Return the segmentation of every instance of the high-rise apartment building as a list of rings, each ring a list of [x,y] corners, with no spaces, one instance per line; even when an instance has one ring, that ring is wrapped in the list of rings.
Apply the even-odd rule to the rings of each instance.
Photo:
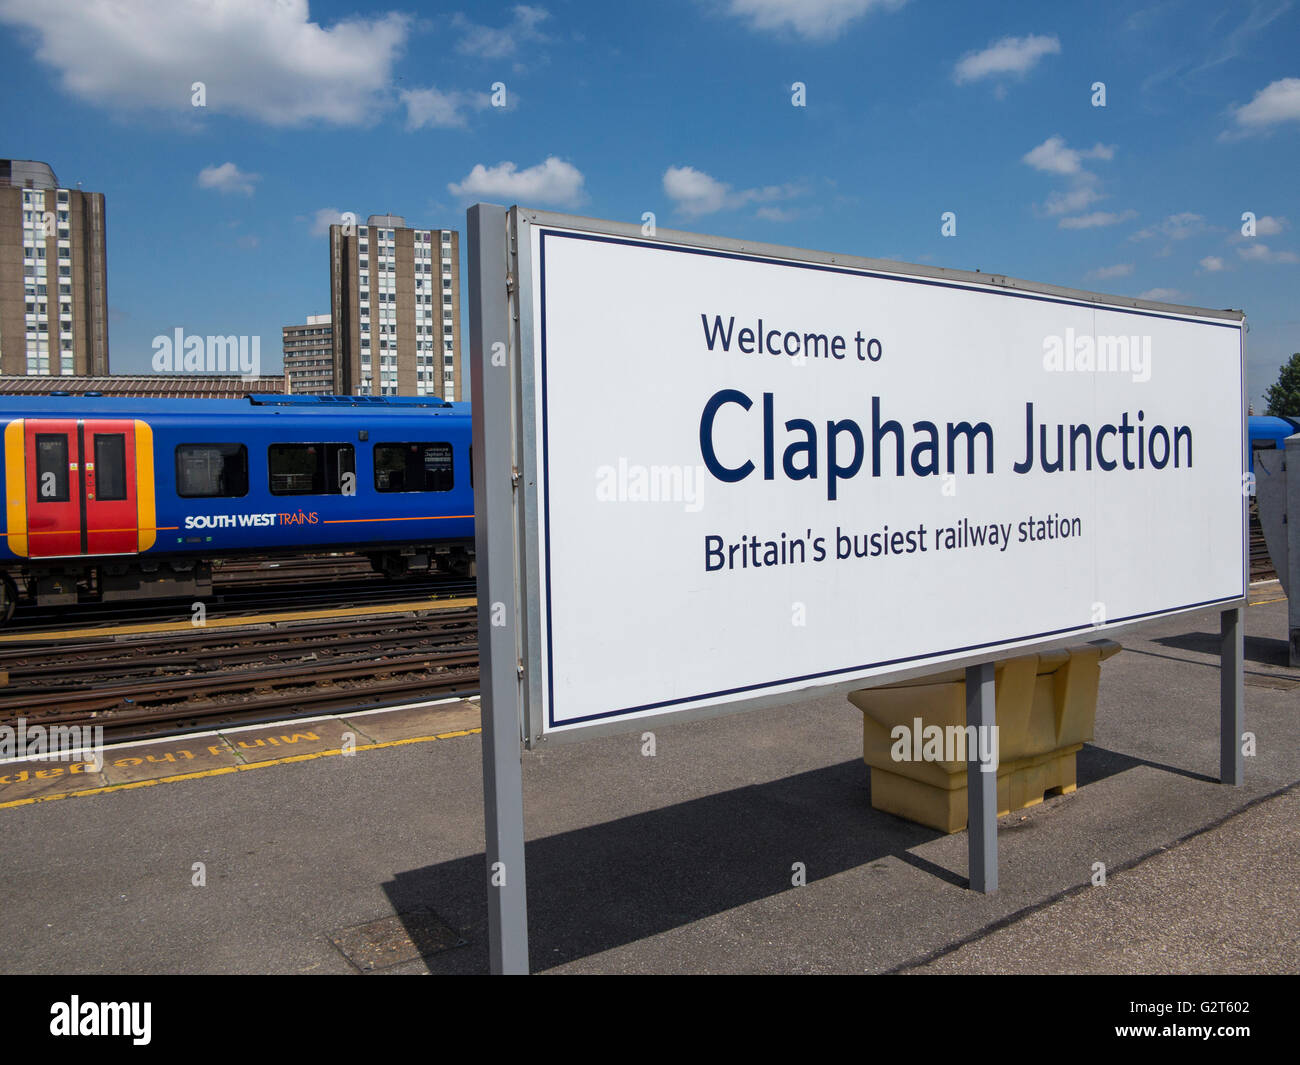
[[[343,390],[335,383],[331,315],[307,316],[306,323],[282,327],[285,387],[286,393],[316,395],[340,394]]]
[[[408,227],[400,215],[370,215],[365,225],[332,224],[330,231],[332,341],[336,388],[344,394],[430,396],[461,400],[459,243],[457,231]]]
[[[28,375],[103,375],[109,372],[108,323],[106,293],[105,205],[103,194],[61,187],[48,164],[33,161],[0,159],[0,373]]]

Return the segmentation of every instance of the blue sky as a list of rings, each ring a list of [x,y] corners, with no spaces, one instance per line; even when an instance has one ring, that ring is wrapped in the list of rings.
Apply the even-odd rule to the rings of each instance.
[[[656,4],[550,0],[535,4],[363,5],[290,0],[0,1],[0,91],[5,101],[0,156],[49,161],[62,181],[107,195],[111,366],[116,373],[148,369],[152,337],[174,331],[261,335],[265,370],[280,367],[280,326],[329,310],[326,222],[339,211],[403,213],[411,225],[464,229],[464,207],[479,198],[632,221],[653,210],[659,225],[831,251],[1002,273],[1050,283],[1248,312],[1249,391],[1256,404],[1283,360],[1299,348],[1300,11],[1291,0],[980,4],[923,0],[666,0]],[[944,211],[957,213],[956,236],[940,235]],[[205,82],[206,107],[192,107],[192,82]],[[806,84],[806,107],[792,106],[793,83]],[[507,107],[490,104],[496,82],[505,83]],[[1106,107],[1093,106],[1093,83],[1105,82]],[[1257,217],[1255,237],[1241,235],[1245,211]]]

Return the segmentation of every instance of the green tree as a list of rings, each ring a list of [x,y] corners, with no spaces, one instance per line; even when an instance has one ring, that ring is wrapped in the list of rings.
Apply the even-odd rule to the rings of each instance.
[[[1267,402],[1266,414],[1272,416],[1293,416],[1300,415],[1300,353],[1295,353],[1281,368],[1277,382],[1266,390],[1265,395]]]

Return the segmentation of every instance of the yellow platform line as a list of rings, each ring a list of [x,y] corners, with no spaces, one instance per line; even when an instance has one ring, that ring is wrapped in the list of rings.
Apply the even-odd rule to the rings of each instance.
[[[217,628],[230,628],[283,621],[308,620],[379,615],[414,610],[451,610],[476,605],[476,597],[445,600],[429,599],[401,603],[361,607],[347,607],[305,612],[290,612],[210,619],[203,625],[194,625],[189,622],[144,623],[120,626],[111,629],[91,628],[24,634],[0,635],[0,643],[45,641],[149,633],[183,632]]]
[[[164,784],[219,776],[266,767],[314,760],[344,754],[341,748],[239,764],[146,780],[132,781],[75,791],[26,798],[0,803],[0,809],[5,809],[70,798],[98,795]],[[374,750],[462,737],[481,733],[481,727],[426,736],[356,745],[351,751]]]

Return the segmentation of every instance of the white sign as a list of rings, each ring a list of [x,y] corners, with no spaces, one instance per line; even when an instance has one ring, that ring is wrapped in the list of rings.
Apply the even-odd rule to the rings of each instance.
[[[1242,495],[1242,332],[1239,319],[1099,305],[1075,295],[782,259],[534,225],[523,307],[532,314],[537,464],[540,669],[544,733],[693,709],[943,663],[1077,633],[1083,640],[1124,622],[1242,599],[1245,592]]]

